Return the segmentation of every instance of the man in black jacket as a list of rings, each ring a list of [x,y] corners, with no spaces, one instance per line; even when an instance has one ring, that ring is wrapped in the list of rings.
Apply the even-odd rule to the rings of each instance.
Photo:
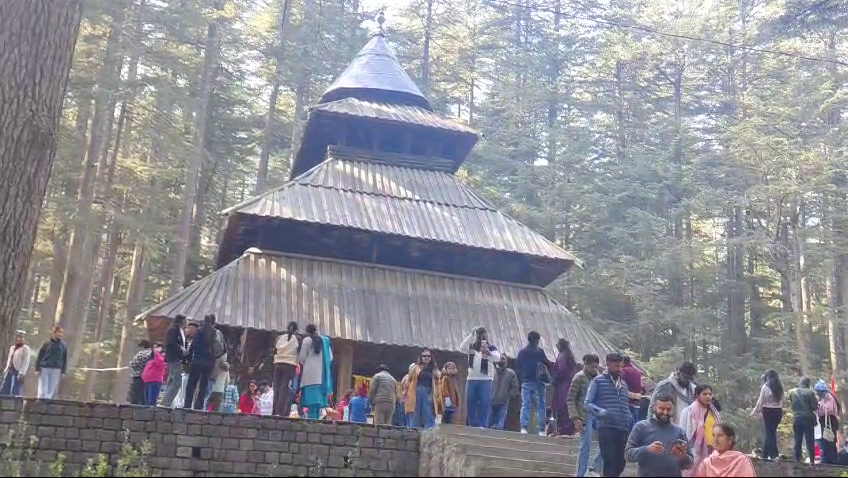
[[[213,351],[213,345],[216,335],[216,330],[214,326],[215,319],[214,315],[207,315],[204,319],[202,325],[191,342],[188,352],[190,360],[187,384],[183,408],[191,408],[193,403],[195,410],[203,410],[207,390],[211,373],[215,363],[215,359]]]
[[[167,382],[162,403],[164,407],[171,408],[174,400],[179,392],[181,385],[181,376],[182,370],[181,363],[187,354],[185,329],[186,323],[186,317],[182,315],[177,315],[174,319],[166,334],[165,353],[168,370]]]

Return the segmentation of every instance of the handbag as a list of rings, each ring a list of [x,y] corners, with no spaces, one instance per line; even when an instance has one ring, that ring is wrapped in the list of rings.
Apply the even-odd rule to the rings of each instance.
[[[831,443],[835,441],[835,435],[831,427],[830,419],[830,415],[825,415],[825,425],[822,431],[822,439],[826,441]]]

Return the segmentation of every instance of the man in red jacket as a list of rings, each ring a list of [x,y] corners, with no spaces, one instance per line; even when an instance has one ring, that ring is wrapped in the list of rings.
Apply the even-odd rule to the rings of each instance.
[[[625,356],[623,360],[624,367],[621,372],[621,379],[627,384],[629,392],[631,412],[633,415],[633,422],[634,426],[639,419],[641,393],[642,391],[642,373],[633,365],[630,356]]]

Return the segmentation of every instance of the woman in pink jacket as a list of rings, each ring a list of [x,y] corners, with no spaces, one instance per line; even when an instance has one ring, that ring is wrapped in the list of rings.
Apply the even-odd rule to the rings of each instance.
[[[144,394],[145,404],[149,406],[156,406],[160,391],[164,381],[167,367],[162,344],[158,342],[153,346],[153,356],[145,366],[144,370],[141,377],[144,384]]]

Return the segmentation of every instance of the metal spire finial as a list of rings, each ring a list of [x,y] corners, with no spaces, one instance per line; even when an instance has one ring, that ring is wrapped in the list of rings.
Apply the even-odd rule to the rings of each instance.
[[[380,10],[378,13],[376,20],[378,24],[379,28],[379,34],[382,36],[384,33],[384,29],[383,25],[385,21],[385,19],[384,10]]]

